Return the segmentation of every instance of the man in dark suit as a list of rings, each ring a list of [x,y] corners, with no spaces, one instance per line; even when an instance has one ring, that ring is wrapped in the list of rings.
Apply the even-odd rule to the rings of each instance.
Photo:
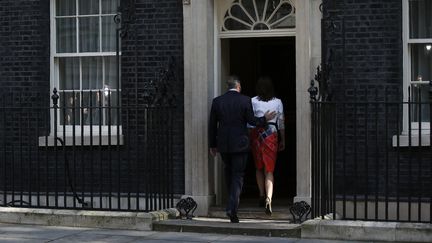
[[[227,215],[233,224],[239,222],[237,215],[239,200],[243,184],[243,178],[246,167],[250,141],[248,135],[247,124],[258,126],[265,126],[267,120],[273,119],[277,115],[275,111],[267,111],[264,117],[258,118],[254,116],[250,97],[240,94],[241,86],[239,79],[233,75],[227,80],[228,92],[214,99],[211,108],[209,130],[209,142],[210,152],[214,157],[218,151],[220,152],[224,165],[227,186],[229,194],[226,210]]]

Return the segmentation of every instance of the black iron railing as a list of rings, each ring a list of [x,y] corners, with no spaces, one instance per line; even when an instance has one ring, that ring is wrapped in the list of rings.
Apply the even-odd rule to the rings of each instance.
[[[174,153],[173,128],[177,110],[172,100],[157,99],[140,105],[129,101],[129,94],[123,94],[122,105],[118,106],[112,101],[111,93],[105,90],[88,91],[88,97],[99,97],[99,101],[85,105],[77,100],[64,101],[65,93],[54,90],[51,106],[42,107],[27,101],[19,95],[10,94],[0,97],[0,206],[74,209],[141,211],[151,211],[175,206],[174,189]],[[78,97],[84,97],[80,90]],[[154,94],[153,98],[160,97]]]
[[[183,180],[175,177],[181,169],[174,165],[175,151],[181,150],[181,145],[175,144],[174,137],[178,137],[179,124],[174,124],[178,117],[183,115],[177,104],[176,94],[180,83],[175,59],[173,56],[167,66],[157,71],[152,80],[143,77],[139,72],[140,56],[138,43],[141,30],[135,22],[135,0],[126,0],[121,2],[113,21],[116,26],[116,88],[98,90],[60,91],[47,95],[46,91],[24,90],[11,92],[0,90],[0,206],[78,209],[83,208],[103,210],[150,211],[174,206],[174,189],[179,190],[178,182]]]
[[[342,101],[323,101],[315,99],[318,90],[312,88],[311,92],[312,158],[312,216],[360,220],[392,221],[405,222],[432,222],[432,135],[430,126],[432,119],[432,110],[431,99],[422,94],[420,89],[408,90],[409,96],[407,101],[393,102],[386,98],[387,91],[384,87],[381,93],[378,89],[371,90],[355,90],[353,96]]]

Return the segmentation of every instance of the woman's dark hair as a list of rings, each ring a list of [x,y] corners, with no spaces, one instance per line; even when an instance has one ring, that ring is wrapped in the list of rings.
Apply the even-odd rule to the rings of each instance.
[[[267,101],[266,102],[274,98],[274,89],[272,81],[269,77],[260,77],[257,82],[256,87],[256,93],[259,99],[259,100],[263,101]]]

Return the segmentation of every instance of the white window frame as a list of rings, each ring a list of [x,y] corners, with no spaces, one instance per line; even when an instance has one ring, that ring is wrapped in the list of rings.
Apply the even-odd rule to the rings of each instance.
[[[424,146],[430,146],[430,122],[420,122],[421,130],[421,144],[419,144],[420,138],[419,122],[413,122],[409,121],[408,106],[405,104],[402,109],[403,111],[403,121],[401,134],[397,134],[393,136],[392,141],[393,147]],[[412,82],[411,77],[411,60],[410,45],[417,43],[432,43],[432,39],[410,39],[409,32],[409,0],[402,0],[402,30],[403,52],[403,101],[408,102],[409,92],[408,88]],[[411,124],[411,132],[409,130]]]
[[[116,56],[116,52],[102,52],[102,34],[99,40],[99,48],[100,52],[85,52],[79,53],[79,42],[78,27],[79,29],[78,20],[76,27],[77,32],[76,36],[77,40],[76,45],[77,45],[77,49],[75,53],[57,53],[57,47],[56,18],[72,17],[79,18],[78,16],[93,17],[113,16],[116,14],[103,14],[101,11],[101,0],[99,0],[99,14],[79,15],[76,14],[79,10],[79,0],[76,0],[76,12],[75,15],[67,16],[56,16],[56,0],[50,0],[50,48],[50,90],[52,91],[55,86],[59,91],[59,95],[61,95],[59,88],[58,57],[114,57]],[[111,126],[105,125],[93,125],[90,129],[90,125],[66,125],[64,126],[60,124],[61,119],[64,119],[60,116],[61,112],[61,100],[58,99],[60,109],[57,109],[57,124],[54,124],[54,112],[51,108],[50,115],[50,122],[51,132],[50,136],[54,136],[55,125],[57,128],[57,137],[63,137],[64,133],[67,137],[74,136],[78,139],[82,134],[86,137],[94,136],[93,144],[97,144],[98,136],[101,134],[105,141],[110,132],[112,139],[112,144],[116,144],[117,127],[121,136],[122,132],[122,126],[112,125]],[[102,58],[102,69],[105,70],[105,59]],[[99,24],[99,31],[101,34],[102,28],[102,23],[100,19]],[[81,58],[80,59],[80,77],[82,76],[81,63]],[[44,146],[45,142],[40,140],[40,145]],[[117,112],[117,109],[112,109],[112,112]],[[82,89],[74,91],[80,93]],[[121,84],[119,90],[121,95]],[[110,89],[113,91],[117,91],[117,89]],[[52,105],[52,100],[50,100],[50,105]],[[121,120],[121,115],[117,119]],[[75,134],[73,134],[74,128],[75,126]],[[80,145],[78,140],[76,145]],[[118,143],[122,143],[122,139]],[[116,103],[111,105],[116,106]],[[104,144],[108,142],[103,141]]]
[[[421,82],[411,80],[411,58],[410,45],[415,44],[432,44],[432,38],[424,39],[410,39],[409,18],[409,4],[410,0],[401,0],[402,4],[403,22],[402,20],[403,28],[402,27],[403,44],[403,100],[408,102],[409,92],[408,87],[412,84],[419,83],[428,85],[429,81],[425,81]],[[419,122],[413,122],[409,121],[408,109],[407,105],[404,105],[403,110],[403,133],[408,134],[409,126],[409,122],[411,122],[411,134],[418,134],[419,130]],[[421,125],[422,135],[430,134],[430,122],[420,122]]]

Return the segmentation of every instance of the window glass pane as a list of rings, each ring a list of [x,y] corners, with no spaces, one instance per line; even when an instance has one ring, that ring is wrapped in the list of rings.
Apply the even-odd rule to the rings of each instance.
[[[258,16],[257,18],[258,12],[254,5],[253,1],[242,1],[241,4],[244,8],[254,20],[254,21],[258,21]]]
[[[74,18],[59,18],[57,19],[56,20],[56,29],[57,41],[56,39],[57,47],[57,53],[71,53],[76,52],[76,19]]]
[[[114,21],[114,16],[105,16],[103,17],[102,18],[102,51],[109,51],[113,52],[116,51],[116,25]]]
[[[79,30],[80,52],[98,52],[99,50],[99,17],[82,17],[80,18],[79,19]]]
[[[62,125],[80,125],[80,93],[76,92],[61,92],[60,95],[60,105],[59,103],[60,111],[59,124]]]
[[[418,80],[419,81],[428,81],[432,79],[432,44],[411,44],[411,80],[414,81]],[[430,48],[427,46],[431,45]]]
[[[253,18],[251,15],[255,12],[248,11],[246,12],[245,13],[244,8],[240,7],[242,6],[237,5],[233,5],[230,10],[232,16],[241,20],[249,24],[253,24],[254,19]],[[252,19],[250,18],[251,16],[252,18]]]
[[[82,88],[83,90],[94,89],[102,89],[102,57],[82,57]]]
[[[225,17],[224,26],[226,30],[250,30],[252,27],[255,20],[252,16],[252,20],[249,16],[255,13],[252,13],[248,16],[240,5],[236,4],[235,3],[225,15]]]
[[[263,17],[263,13],[265,12],[264,6],[265,8],[265,3],[267,0],[263,1],[254,1],[256,2],[258,14],[260,19],[264,18]],[[267,7],[268,9],[268,6]]]
[[[79,58],[60,58],[58,64],[59,62],[59,89],[62,90],[79,90],[80,88],[80,84],[79,86],[80,81],[79,64]]]
[[[295,17],[295,15],[291,15],[287,17],[280,21],[275,23],[272,27],[273,29],[290,28],[295,28],[296,24]]]
[[[79,0],[79,15],[100,14],[99,13],[99,0]]]
[[[117,9],[120,4],[119,1],[121,0],[102,0],[102,13],[105,14],[113,14],[117,13]]]
[[[410,38],[432,38],[432,1],[428,0],[417,0],[413,1],[411,0],[410,3],[409,13],[410,23]]]
[[[57,0],[56,3],[56,16],[69,16],[76,15],[76,1],[74,0]]]
[[[412,95],[411,93],[412,101],[414,102],[412,107],[411,108],[411,117],[413,122],[429,122],[430,120],[430,107],[428,101],[429,103],[429,85],[425,85],[413,84],[412,86],[411,84],[411,89]]]
[[[105,87],[107,87],[110,89],[117,89],[117,79],[116,72],[117,74],[116,57],[115,56],[111,57],[105,57],[105,83],[104,81]]]
[[[118,98],[119,93],[112,90],[108,90],[104,92],[104,97],[105,107],[112,107],[110,108],[105,108],[104,110],[104,114],[105,120],[104,125],[117,125],[117,115],[118,111],[120,113],[121,111],[116,107],[121,107],[121,104],[117,105]]]
[[[102,111],[98,109],[99,103],[99,92],[83,92],[83,98],[82,102],[83,106],[83,124],[86,125],[99,125],[100,121],[100,114],[102,114]]]
[[[251,28],[251,27],[243,23],[237,21],[237,20],[230,18],[229,18],[225,20],[224,25],[227,31],[228,30],[250,30]]]
[[[294,28],[295,26],[295,16],[293,13],[294,9],[291,4],[287,3],[283,3],[279,8],[277,11],[275,11],[271,20],[270,23],[272,26],[272,28]]]

